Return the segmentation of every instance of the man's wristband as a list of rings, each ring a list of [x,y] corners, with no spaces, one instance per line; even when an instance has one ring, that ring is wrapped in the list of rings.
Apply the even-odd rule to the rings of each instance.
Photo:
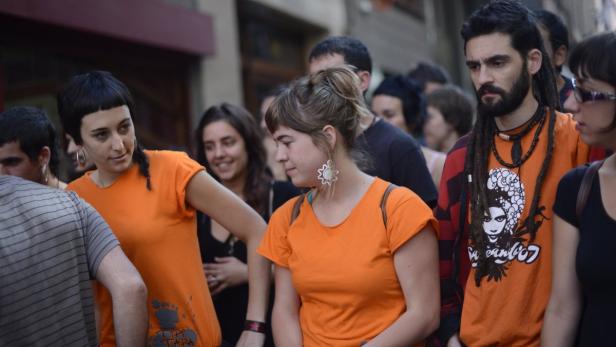
[[[244,329],[245,331],[249,331],[266,334],[266,323],[264,322],[255,321],[251,320],[246,320],[244,325]]]

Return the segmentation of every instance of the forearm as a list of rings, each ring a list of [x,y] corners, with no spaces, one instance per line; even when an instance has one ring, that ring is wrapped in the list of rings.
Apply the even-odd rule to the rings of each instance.
[[[579,300],[573,300],[573,302],[556,302],[559,300],[551,299],[546,311],[541,339],[541,345],[547,347],[560,347],[573,346],[575,341],[580,314],[581,306]]]
[[[275,343],[278,346],[298,347],[303,345],[302,340],[302,335],[299,320],[298,312],[289,312],[289,307],[278,307],[275,304],[272,315],[273,332]]]
[[[246,319],[264,322],[266,321],[267,309],[268,305],[271,273],[271,262],[265,258],[259,255],[256,251],[261,239],[260,234],[256,234],[252,236],[247,240],[248,262],[248,270],[249,296]]]
[[[438,312],[434,312],[427,315],[425,310],[418,308],[418,309],[407,311],[397,319],[394,323],[381,333],[367,343],[364,347],[389,346],[405,346],[414,345],[422,341],[434,331],[437,329],[439,323]]]
[[[116,343],[118,347],[137,346],[145,346],[148,326],[147,303],[147,291],[145,286],[142,282],[133,284],[125,283],[124,289],[112,292],[113,310],[113,316],[115,331]]]

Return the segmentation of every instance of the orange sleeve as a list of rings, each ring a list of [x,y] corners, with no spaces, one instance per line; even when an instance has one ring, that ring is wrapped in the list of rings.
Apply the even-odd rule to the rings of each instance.
[[[182,214],[187,217],[191,217],[195,215],[195,209],[186,203],[186,187],[195,174],[205,169],[204,167],[195,161],[188,157],[187,153],[181,152],[169,152],[174,153],[175,161],[174,170],[176,194],[178,205]]]
[[[389,241],[389,246],[392,253],[396,252],[398,248],[405,244],[409,240],[425,228],[429,224],[438,234],[438,224],[431,209],[414,193],[405,187],[400,187],[393,190],[388,199],[386,208],[387,214],[387,233]]]
[[[288,201],[275,211],[271,217],[266,231],[257,250],[258,253],[267,258],[276,264],[283,267],[288,267],[288,259],[291,253],[291,249],[286,237],[290,228],[290,217],[293,206],[298,197],[296,197]]]

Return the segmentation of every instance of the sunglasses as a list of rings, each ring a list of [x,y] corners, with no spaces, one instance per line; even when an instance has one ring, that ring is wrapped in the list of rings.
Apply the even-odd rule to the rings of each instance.
[[[574,95],[576,100],[581,103],[599,101],[605,100],[616,101],[616,95],[614,94],[605,93],[594,91],[590,91],[583,88],[577,85],[574,78],[572,81]]]

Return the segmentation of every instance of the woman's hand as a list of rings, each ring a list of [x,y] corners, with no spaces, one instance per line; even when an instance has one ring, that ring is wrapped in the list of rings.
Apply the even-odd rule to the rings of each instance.
[[[223,257],[221,258],[215,258],[216,262],[203,264],[203,268],[206,275],[208,285],[212,295],[215,295],[227,288],[237,286],[248,282],[248,268],[246,264],[234,257]]]

